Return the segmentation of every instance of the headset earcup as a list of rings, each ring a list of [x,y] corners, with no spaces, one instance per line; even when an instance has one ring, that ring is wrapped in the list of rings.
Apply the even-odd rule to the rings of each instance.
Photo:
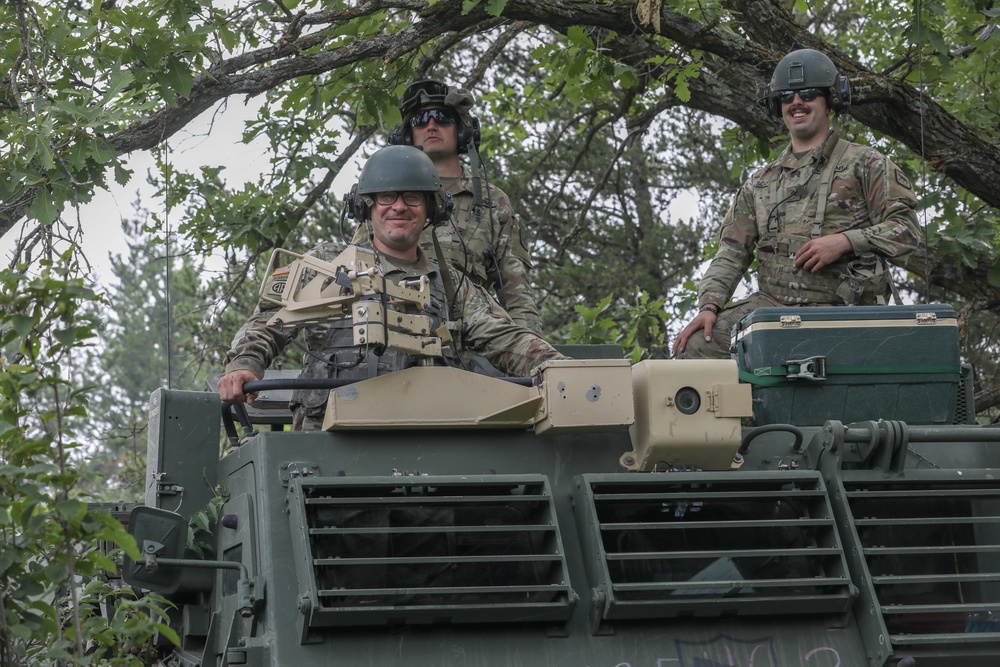
[[[760,101],[760,103],[765,109],[769,115],[780,118],[781,116],[780,103],[776,97],[772,97],[771,94],[772,91],[769,83],[765,87],[763,96]]]
[[[851,93],[849,81],[847,76],[839,75],[836,80],[831,95],[834,111],[839,112],[845,111],[851,104]]]
[[[368,204],[365,201],[357,192],[358,188],[358,184],[354,184],[349,193],[344,197],[347,204],[347,210],[349,219],[356,220],[363,222],[370,219],[370,212]]]
[[[479,118],[476,116],[471,116],[471,124],[472,140],[477,150],[479,149],[482,140],[481,131],[481,126]]]
[[[357,193],[358,184],[353,184],[349,192],[344,195],[343,199],[345,203],[346,212],[349,219],[354,220],[358,219],[357,212],[358,214],[357,207],[358,202]]]
[[[458,153],[463,154],[468,152],[470,141],[474,144],[475,148],[478,150],[481,144],[481,126],[478,117],[474,116],[470,116],[470,122],[468,126],[461,120],[458,124],[457,135]]]
[[[407,122],[404,122],[396,127],[389,136],[388,143],[390,145],[412,145],[412,134]]]

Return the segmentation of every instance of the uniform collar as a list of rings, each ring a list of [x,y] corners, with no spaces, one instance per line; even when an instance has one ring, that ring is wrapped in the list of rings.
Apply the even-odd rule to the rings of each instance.
[[[442,183],[446,192],[455,195],[465,192],[472,193],[473,191],[472,173],[467,165],[463,163],[461,176],[447,179],[442,179]]]
[[[828,160],[841,139],[838,126],[833,126],[830,138],[824,143],[809,151],[799,159],[792,151],[790,143],[773,163],[769,165],[768,169],[783,168],[793,170],[814,164],[817,160],[821,160],[820,151],[822,147],[822,157]]]
[[[414,276],[434,273],[437,269],[436,265],[427,256],[419,245],[417,251],[417,259],[412,261],[402,260],[383,253],[377,253],[380,261],[383,265],[386,275],[396,272],[399,272],[407,276]]]

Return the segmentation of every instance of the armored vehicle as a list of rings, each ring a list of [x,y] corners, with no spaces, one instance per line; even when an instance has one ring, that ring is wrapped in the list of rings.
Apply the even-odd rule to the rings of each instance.
[[[1000,459],[1000,429],[975,425],[967,370],[959,361],[956,316],[949,306],[761,309],[739,324],[731,361],[646,360],[632,366],[609,347],[567,349],[574,360],[544,363],[527,381],[508,381],[432,364],[331,388],[323,431],[291,432],[287,400],[297,381],[276,373],[246,388],[262,394],[243,416],[212,393],[158,389],[151,397],[146,505],[134,509],[128,525],[144,556],[122,568],[129,584],[165,595],[181,646],[162,641],[161,664],[174,666],[699,667],[995,666],[1000,658],[1000,487],[994,473]],[[217,494],[224,499],[220,519],[204,537],[215,552],[198,555],[187,542],[189,520]],[[281,295],[290,313],[295,297]]]

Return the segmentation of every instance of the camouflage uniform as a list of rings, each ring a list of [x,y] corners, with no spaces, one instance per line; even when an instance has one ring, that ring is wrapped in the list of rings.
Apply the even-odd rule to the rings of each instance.
[[[527,376],[532,368],[546,360],[565,358],[538,335],[514,323],[503,309],[481,289],[467,281],[457,288],[457,308],[453,319],[448,317],[445,295],[437,265],[418,249],[418,259],[411,263],[382,254],[378,256],[387,279],[397,284],[404,279],[430,275],[432,288],[431,304],[422,314],[432,317],[432,329],[444,322],[468,351],[482,355],[494,365],[511,375]],[[358,350],[353,341],[351,317],[304,327],[305,344],[312,354],[307,355],[301,377],[360,379],[399,370],[415,365],[415,358],[390,350],[376,359],[372,353],[358,363]],[[263,302],[258,304],[254,314],[237,333],[226,357],[226,373],[244,368],[263,378],[264,371],[285,347],[289,341],[280,331],[265,327],[276,306]],[[292,408],[303,407],[305,416],[314,419],[321,418],[326,406],[327,390],[305,390],[294,394]],[[312,249],[309,254],[330,262],[340,254],[341,244],[327,243]],[[451,365],[460,365],[452,355],[445,360]],[[339,367],[331,366],[326,360],[334,360]]]
[[[513,210],[508,197],[503,191],[490,184],[488,197],[485,183],[481,186],[482,202],[479,208],[475,208],[474,183],[470,170],[463,165],[463,175],[458,178],[442,178],[442,185],[453,197],[453,212],[449,223],[439,226],[437,232],[444,259],[449,262],[458,274],[460,283],[463,276],[497,296],[514,322],[537,333],[541,333],[541,322],[527,274],[531,264],[530,254],[521,233],[519,219]],[[428,256],[436,259],[431,226],[421,234],[420,244]],[[369,240],[364,226],[358,226],[353,239],[356,244]],[[455,226],[459,231],[461,238],[455,233]]]
[[[915,211],[916,199],[908,178],[895,164],[873,148],[848,142],[835,132],[824,149],[824,160],[820,163],[820,146],[797,158],[788,146],[776,161],[755,172],[739,191],[722,224],[720,247],[699,285],[699,308],[710,304],[723,309],[757,253],[759,292],[723,310],[716,321],[711,344],[697,333],[688,340],[687,357],[727,357],[732,326],[745,314],[761,306],[796,305],[869,305],[884,301],[889,289],[889,277],[882,258],[900,256],[916,250],[921,236]],[[812,238],[844,232],[854,251],[815,273],[793,268],[794,257],[799,248]],[[825,204],[821,210],[818,203],[825,193]]]

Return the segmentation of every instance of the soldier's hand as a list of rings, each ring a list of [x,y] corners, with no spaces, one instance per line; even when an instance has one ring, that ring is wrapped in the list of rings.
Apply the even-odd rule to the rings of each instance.
[[[805,243],[795,255],[794,266],[814,273],[834,262],[853,250],[853,246],[845,234],[839,233],[812,239]]]
[[[223,376],[219,381],[217,387],[220,397],[223,402],[235,403],[245,403],[252,404],[257,397],[258,392],[254,392],[248,395],[244,394],[243,387],[244,383],[258,380],[259,378],[252,371],[246,370],[235,370]]]
[[[686,344],[690,337],[700,330],[704,330],[704,337],[706,342],[711,342],[713,329],[717,319],[717,315],[709,310],[705,310],[700,312],[678,335],[675,341],[672,351],[672,355],[676,357],[679,354],[684,352],[686,348]]]

